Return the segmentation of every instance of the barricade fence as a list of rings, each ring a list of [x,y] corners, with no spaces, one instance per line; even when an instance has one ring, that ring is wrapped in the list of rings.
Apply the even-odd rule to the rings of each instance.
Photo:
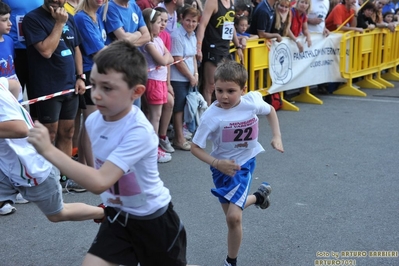
[[[288,38],[284,37],[282,42],[264,39],[247,40],[247,47],[243,50],[244,58],[244,65],[248,72],[247,90],[252,91],[256,90],[265,95],[273,93],[280,93],[283,100],[283,110],[299,111],[298,107],[284,99],[283,92],[295,89],[300,89],[299,95],[291,99],[297,102],[320,104],[324,103],[310,92],[309,86],[333,82],[343,83],[332,94],[365,97],[366,93],[360,88],[383,89],[394,87],[394,84],[388,81],[399,81],[399,74],[397,70],[399,63],[399,25],[392,33],[387,29],[376,29],[360,33],[351,31],[331,33],[328,37],[317,34],[311,34],[312,46],[308,47],[303,36],[299,38],[304,45],[304,51],[300,53],[295,43]],[[230,52],[235,52],[234,46]],[[234,59],[239,60],[236,54]]]

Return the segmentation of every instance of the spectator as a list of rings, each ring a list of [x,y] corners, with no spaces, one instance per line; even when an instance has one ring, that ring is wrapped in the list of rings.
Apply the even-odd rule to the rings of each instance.
[[[389,11],[383,14],[383,21],[389,24],[390,22],[391,24],[394,20],[394,13]]]
[[[241,17],[247,17],[248,19],[248,24],[250,25],[252,18],[252,13],[253,9],[251,5],[249,5],[244,2],[242,2],[243,0],[239,1],[237,1],[235,5],[235,18],[237,19]]]
[[[230,41],[232,41],[238,50],[238,54],[242,62],[243,60],[243,55],[242,50],[246,40],[240,43],[236,35],[234,27],[234,6],[231,0],[224,1],[222,0],[207,0],[204,9],[197,31],[197,57],[198,61],[202,61],[203,73],[202,71],[203,85],[203,93],[204,99],[207,101],[208,107],[211,103],[214,90],[214,74],[217,64],[224,58],[228,58],[230,55]]]
[[[386,0],[386,4],[383,6],[382,10],[382,14],[384,15],[389,12],[394,13],[395,13],[395,3],[391,0]]]
[[[296,38],[300,35],[304,35],[305,36],[308,47],[310,47],[312,42],[311,41],[311,37],[308,28],[307,16],[309,11],[311,7],[311,0],[298,0],[295,5],[291,10],[292,14],[291,27],[291,31]]]
[[[201,0],[185,0],[184,3],[185,4],[187,4],[195,8],[196,9],[198,9],[201,13],[202,15],[203,9],[203,8]]]
[[[370,2],[368,2],[359,10],[357,18],[357,26],[362,28],[371,30],[375,28],[375,21],[371,18],[375,16],[376,9],[374,4]]]
[[[272,33],[272,28],[274,25],[275,15],[276,17],[275,10],[275,3],[278,1],[272,0],[266,0],[261,2],[257,5],[255,9],[252,17],[252,21],[249,28],[247,32],[250,34],[257,35],[261,38],[265,38],[270,39],[276,38],[277,42],[281,42],[282,38],[281,34],[276,33]]]
[[[329,8],[329,0],[312,0],[311,5],[311,7],[308,16],[308,28],[311,33],[321,33],[326,36],[330,35],[328,30],[325,26],[325,20],[327,16]]]
[[[10,20],[12,23],[11,29],[9,35],[14,41],[15,57],[14,59],[15,69],[18,79],[21,84],[22,90],[26,89],[28,98],[33,98],[30,87],[29,76],[29,70],[27,58],[27,51],[26,46],[25,37],[22,31],[22,22],[25,15],[29,12],[43,4],[43,0],[3,0],[3,2],[9,5],[11,9],[11,15]],[[38,118],[35,110],[35,105],[31,105],[29,108],[30,113],[33,118]]]
[[[75,88],[75,93],[71,93],[59,96],[48,100],[35,103],[39,121],[45,125],[50,133],[52,143],[67,155],[71,157],[72,149],[72,138],[74,131],[74,121],[77,111],[79,102],[77,94],[83,94],[85,91],[85,77],[83,73],[82,58],[81,52],[79,47],[80,43],[80,36],[78,32],[72,16],[68,14],[63,7],[64,1],[55,2],[51,0],[44,0],[44,4],[30,12],[24,17],[22,25],[26,40],[29,70],[33,98],[65,90]],[[64,185],[77,192],[86,191],[71,180],[64,180]]]
[[[100,9],[100,13],[102,18],[106,13],[105,28],[108,35],[107,40],[107,44],[113,41],[118,40],[126,40],[130,42],[136,46],[141,46],[149,41],[150,41],[150,35],[143,19],[141,10],[138,6],[134,1],[126,0],[110,0],[107,11],[104,6]],[[140,97],[133,103],[139,107],[141,106]]]
[[[241,38],[252,39],[258,39],[259,37],[258,35],[250,34],[246,32],[248,28],[249,24],[248,17],[244,16],[240,16],[242,17],[235,18],[234,23],[236,31],[237,36],[240,40]]]
[[[374,18],[373,16],[373,19],[376,23],[376,27],[381,28],[387,28],[392,32],[394,32],[396,27],[396,24],[392,22],[390,23],[384,22],[383,18],[383,14],[382,12],[383,8],[388,2],[388,0],[376,0],[375,2],[376,10],[376,14]]]
[[[174,100],[174,90],[171,84],[170,75],[170,67],[168,64],[167,69],[167,101],[162,107],[162,112],[159,125],[159,130],[160,144],[159,157],[161,161],[163,156],[166,151],[166,154],[172,153],[176,150],[171,146],[167,137],[167,133],[170,123],[171,116],[173,112]],[[169,16],[168,11],[164,8],[159,6],[154,9],[161,13],[161,29],[159,35],[160,38],[169,52],[171,49],[171,38],[170,34],[166,29],[168,21]]]
[[[158,6],[165,8],[168,12],[168,22],[166,27],[166,31],[170,34],[177,28],[178,17],[177,16],[177,12],[176,12],[179,8],[184,6],[184,0],[164,0],[166,1],[160,3]]]
[[[0,21],[1,25],[0,30],[0,77],[4,77],[8,79],[12,79],[19,83],[16,73],[14,63],[14,59],[15,55],[14,50],[14,44],[12,38],[8,35],[11,29],[12,23],[10,20],[10,16],[11,10],[9,6],[6,3],[0,2]],[[20,103],[23,99],[22,89],[20,85],[17,91],[17,99]]]
[[[104,3],[104,1],[94,0],[83,0],[76,9],[76,13],[74,17],[76,24],[82,38],[81,49],[83,61],[83,71],[86,76],[85,86],[91,85],[90,79],[90,75],[93,63],[93,56],[105,48],[106,37],[106,33],[103,18],[97,12]],[[96,110],[96,108],[91,98],[91,90],[87,90],[84,94],[85,108],[82,108],[83,119],[83,123],[82,123],[78,141],[79,149],[80,154],[78,158],[80,162],[88,165],[94,167],[94,163],[90,144],[85,127],[85,122],[88,116]]]
[[[299,52],[303,52],[303,46],[299,39],[296,38],[292,32],[291,29],[292,14],[290,10],[290,4],[289,0],[280,0],[275,3],[275,5],[276,13],[273,28],[272,26],[271,32],[279,35],[284,37],[288,37],[293,41],[295,42],[298,48]]]
[[[61,188],[59,181],[60,174],[58,169],[54,167],[38,153],[32,145],[27,142],[27,135],[30,129],[34,126],[31,118],[26,110],[20,106],[7,89],[10,84],[5,78],[0,78],[0,105],[2,109],[0,116],[0,204],[0,215],[6,206],[10,210],[10,205],[8,201],[15,201],[18,196],[17,191],[21,192],[26,198],[35,203],[51,222],[72,221],[78,221],[92,219],[104,219],[104,209],[92,206],[81,203],[63,203]]]
[[[355,16],[354,17],[355,13],[356,7],[355,8],[356,0],[343,0],[342,2],[336,5],[328,16],[326,20],[326,26],[329,31],[334,31],[338,29],[338,28],[342,31],[348,31],[353,30],[353,31],[362,33],[364,28],[357,27],[357,20]]]
[[[195,30],[198,24],[200,16],[200,11],[192,7],[191,7],[184,10],[181,22],[182,26],[172,33],[172,47],[171,54],[176,62],[185,58],[185,60],[181,62],[171,66],[171,83],[174,90],[175,99],[175,103],[173,111],[173,125],[175,134],[173,142],[174,147],[181,150],[189,151],[191,147],[190,143],[185,138],[183,132],[183,117],[184,107],[186,103],[186,97],[188,94],[190,87],[196,87],[198,84],[197,62],[195,57],[196,53],[196,45],[197,41],[194,30]]]
[[[160,3],[164,1],[162,0],[137,0],[136,3],[140,8],[142,10],[146,9],[147,8],[154,8],[158,6],[159,4]]]
[[[167,102],[168,93],[167,82],[167,65],[173,62],[173,59],[170,53],[165,46],[163,42],[159,37],[159,35],[161,28],[161,12],[148,8],[143,11],[143,15],[148,29],[149,29],[151,37],[151,41],[141,47],[141,49],[147,61],[149,71],[148,74],[148,82],[147,80],[145,95],[148,106],[148,118],[156,133],[159,134],[160,121],[163,109],[163,105]],[[167,136],[159,136],[159,146],[167,152],[172,149],[174,150]],[[158,158],[158,162],[168,162],[171,160],[171,156],[163,156]],[[171,119],[172,111],[168,115],[168,122]]]

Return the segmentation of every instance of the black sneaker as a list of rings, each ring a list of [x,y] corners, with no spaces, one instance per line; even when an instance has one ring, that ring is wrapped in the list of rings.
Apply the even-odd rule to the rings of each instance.
[[[269,207],[270,205],[270,201],[269,196],[271,193],[271,187],[269,183],[265,182],[263,182],[259,187],[257,191],[264,199],[262,203],[256,206],[262,209],[265,209]]]

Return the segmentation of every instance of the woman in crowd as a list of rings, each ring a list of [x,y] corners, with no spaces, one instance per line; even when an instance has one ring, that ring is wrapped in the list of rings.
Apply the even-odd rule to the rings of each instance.
[[[172,48],[171,53],[175,61],[185,59],[184,61],[171,66],[171,84],[174,89],[175,99],[173,122],[174,130],[175,134],[173,143],[175,148],[187,151],[191,150],[191,145],[185,138],[183,132],[183,113],[187,95],[190,88],[198,85],[197,61],[195,57],[197,40],[194,31],[198,24],[200,16],[200,10],[190,7],[184,10],[182,14],[181,23],[182,26],[172,33]]]
[[[357,18],[357,27],[364,28],[362,29],[367,29],[371,30],[375,28],[375,24],[376,24],[373,18],[375,16],[376,10],[374,3],[368,2],[359,10]]]
[[[105,18],[100,17],[97,11],[103,4],[108,5],[108,0],[99,1],[97,0],[82,0],[75,10],[76,12],[74,18],[78,29],[82,38],[81,49],[83,61],[83,70],[85,77],[85,85],[90,86],[90,75],[93,63],[93,58],[96,53],[105,48],[106,36],[106,32],[104,26],[104,22]],[[78,141],[79,161],[93,167],[94,165],[93,157],[91,149],[91,145],[85,127],[84,122],[89,115],[97,109],[91,99],[90,89],[83,94],[86,105],[86,109],[82,109],[83,119]]]

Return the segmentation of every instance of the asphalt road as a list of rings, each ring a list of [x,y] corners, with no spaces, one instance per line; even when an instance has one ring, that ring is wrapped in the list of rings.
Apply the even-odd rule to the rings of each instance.
[[[269,144],[271,135],[265,118],[261,118],[260,142],[265,146],[266,152],[258,156],[252,191],[263,181],[267,181],[272,185],[271,207],[265,211],[250,207],[244,211],[243,220],[244,236],[238,260],[240,266],[285,266],[331,264],[373,266],[399,265],[399,147],[399,83],[395,83],[396,87],[384,90],[364,90],[368,97],[318,96],[324,101],[324,105],[298,104],[300,112],[278,111],[285,150],[283,155],[273,150]],[[161,176],[167,186],[171,191],[175,208],[185,224],[188,237],[188,263],[204,266],[221,266],[226,254],[226,227],[222,211],[217,199],[210,194],[212,183],[209,168],[188,152],[176,151],[170,163],[159,165]],[[67,222],[56,224],[48,222],[33,203],[17,206],[17,212],[13,215],[0,217],[1,230],[0,237],[0,266],[51,265],[80,265],[98,229],[98,225],[91,221],[79,222]],[[79,201],[95,205],[101,201],[99,197],[87,192],[80,194],[64,194],[66,203]],[[394,251],[394,253],[373,253],[373,251]],[[390,255],[395,257],[380,257]]]

